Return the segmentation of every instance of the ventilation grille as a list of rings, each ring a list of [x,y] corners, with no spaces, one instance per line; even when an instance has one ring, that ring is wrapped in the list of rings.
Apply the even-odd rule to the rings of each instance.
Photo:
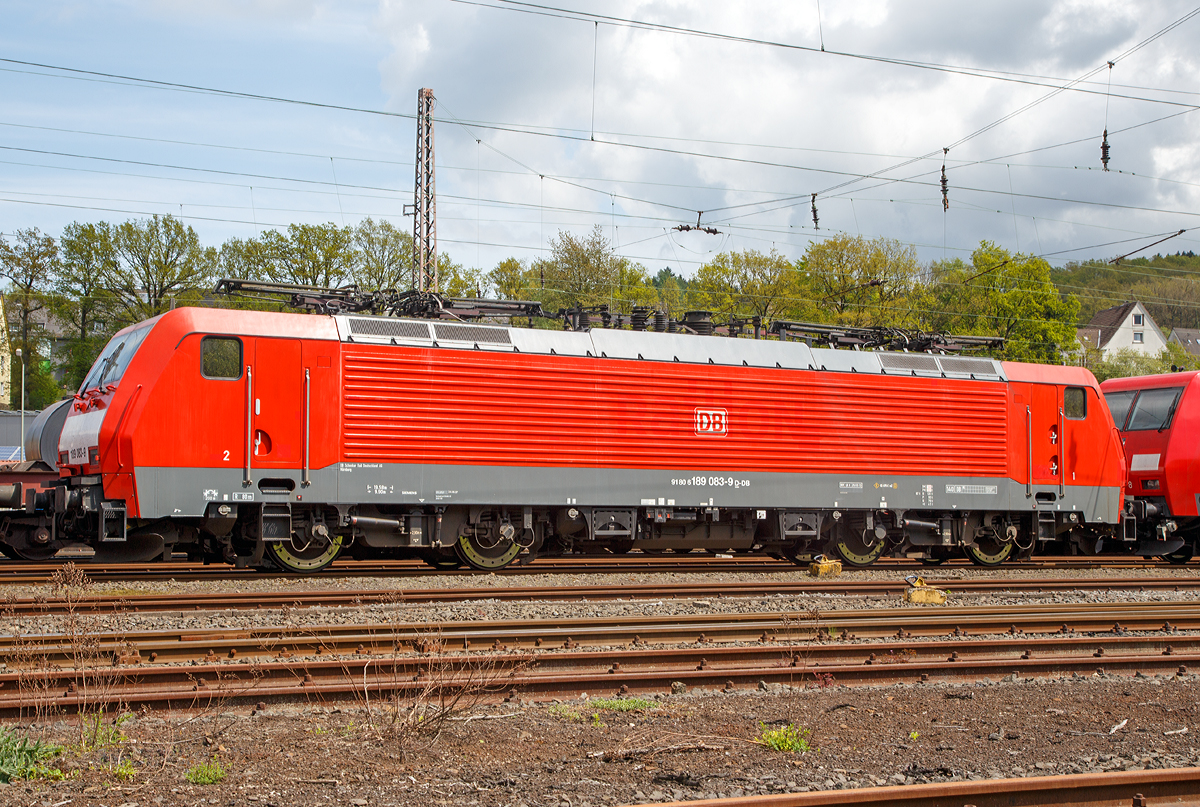
[[[511,344],[510,336],[507,329],[444,323],[435,323],[434,328],[437,340],[479,343]]]
[[[349,318],[350,334],[430,340],[428,325],[424,323],[387,319],[361,318]]]
[[[948,373],[965,374],[988,375],[994,376],[998,374],[992,361],[987,359],[952,357],[944,357],[939,359],[942,369]]]
[[[921,354],[901,354],[881,353],[878,357],[883,368],[910,371],[928,372],[940,374],[941,370],[935,357],[931,355]]]

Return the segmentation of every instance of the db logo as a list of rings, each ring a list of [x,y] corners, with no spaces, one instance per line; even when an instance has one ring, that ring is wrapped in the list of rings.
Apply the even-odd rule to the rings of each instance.
[[[723,436],[727,434],[728,424],[728,415],[725,409],[695,409],[695,434],[702,435]]]

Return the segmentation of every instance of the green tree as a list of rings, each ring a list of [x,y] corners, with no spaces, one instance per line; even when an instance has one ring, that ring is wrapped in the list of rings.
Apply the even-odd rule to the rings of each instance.
[[[103,285],[103,278],[115,270],[116,256],[113,245],[111,228],[106,223],[84,224],[76,222],[67,226],[59,240],[62,258],[54,277],[50,308],[56,320],[66,328],[64,349],[58,359],[58,365],[63,374],[63,383],[69,389],[77,389],[113,331],[110,325],[114,298]]]
[[[265,238],[242,239],[231,238],[222,244],[217,257],[217,273],[222,277],[227,278],[265,281],[273,278],[272,255]]]
[[[362,291],[368,291],[410,288],[413,257],[413,239],[410,233],[400,231],[386,220],[375,221],[368,217],[354,229],[352,243],[357,253],[352,278]]]
[[[1045,260],[1029,255],[1013,254],[985,240],[973,253],[969,264],[958,259],[936,263],[931,268],[931,279],[926,296],[928,312],[925,318],[931,330],[968,334],[1001,336],[1007,340],[1002,356],[1011,360],[1057,363],[1076,349],[1076,322],[1079,310],[1078,300],[1072,295],[1060,296],[1050,279],[1051,268]]]
[[[9,345],[13,352],[10,370],[11,408],[21,408],[21,372],[23,363],[25,367],[25,404],[27,408],[39,409],[59,398],[62,390],[53,378],[49,361],[50,343],[46,335],[45,320],[48,313],[50,283],[59,266],[59,250],[55,239],[34,228],[17,231],[14,246],[0,236],[0,273],[10,282],[5,301],[7,321],[13,325]],[[21,349],[22,356],[19,360],[15,354],[16,349]]]
[[[814,301],[836,323],[863,326],[912,327],[915,323],[909,298],[920,285],[922,272],[913,246],[896,240],[881,237],[873,239],[843,234],[810,244],[804,256],[806,279]]]
[[[551,242],[551,258],[535,260],[530,270],[531,280],[536,281],[530,298],[541,301],[548,311],[583,306],[609,305],[613,312],[627,312],[635,305],[652,305],[657,297],[644,267],[616,255],[600,228],[597,224],[588,236],[581,237],[562,230]]]
[[[1087,366],[1101,383],[1110,378],[1163,374],[1171,372],[1172,368],[1198,369],[1195,356],[1190,354],[1179,344],[1168,343],[1167,347],[1157,355],[1150,355],[1128,348],[1117,351],[1105,359],[1096,358],[1088,362]]]
[[[723,253],[701,267],[689,285],[692,303],[728,317],[745,317],[757,315],[765,321],[780,318],[794,318],[794,313],[800,310],[801,272],[795,264],[773,249],[768,255],[755,250]],[[663,279],[660,290],[668,289],[675,281],[673,276]]]
[[[103,285],[113,298],[116,323],[121,326],[151,318],[179,304],[186,304],[199,300],[204,290],[211,286],[213,272],[217,265],[218,254],[216,249],[202,247],[195,231],[171,216],[156,215],[148,219],[126,221],[112,231],[112,242],[116,260],[102,272]]]
[[[358,256],[354,246],[354,230],[328,223],[322,225],[290,224],[286,235],[274,230],[264,232],[260,237],[266,251],[268,276],[273,281],[323,287],[339,287],[352,281]]]
[[[530,273],[528,267],[522,262],[515,258],[507,258],[499,263],[486,276],[486,282],[499,299],[512,300],[525,300],[530,299]]]
[[[657,307],[668,315],[677,319],[686,311],[701,308],[702,304],[698,302],[693,305],[690,287],[691,283],[688,279],[676,274],[668,267],[663,267],[652,279],[652,283],[657,293]]]
[[[485,280],[484,274],[478,269],[466,268],[461,264],[455,263],[447,253],[438,253],[438,278],[440,293],[449,297],[478,297],[483,296],[483,288]]]

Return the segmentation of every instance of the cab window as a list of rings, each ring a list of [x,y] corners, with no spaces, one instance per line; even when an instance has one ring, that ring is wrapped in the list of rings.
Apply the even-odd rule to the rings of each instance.
[[[118,383],[138,348],[155,323],[151,322],[112,338],[95,362],[80,389],[80,393],[96,388],[103,388],[107,385]]]
[[[1066,418],[1079,420],[1086,419],[1087,415],[1087,398],[1085,388],[1069,387],[1064,390],[1064,413]]]
[[[1175,388],[1149,389],[1140,391],[1130,414],[1126,431],[1157,430],[1168,428],[1172,419],[1183,387]]]
[[[1118,429],[1123,430],[1131,408],[1133,401],[1137,394],[1136,389],[1127,391],[1109,392],[1104,395],[1106,403],[1112,416],[1114,423]]]
[[[204,378],[232,380],[240,378],[242,371],[242,344],[239,338],[207,336],[201,340],[201,371]]]

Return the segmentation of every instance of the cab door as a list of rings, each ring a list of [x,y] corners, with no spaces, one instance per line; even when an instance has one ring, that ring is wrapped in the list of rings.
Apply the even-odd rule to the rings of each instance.
[[[301,341],[294,339],[256,338],[254,342],[253,362],[248,362],[250,382],[250,439],[251,467],[265,469],[300,468],[303,455],[304,373],[301,361]]]
[[[1031,384],[1031,405],[1030,430],[1028,435],[1032,464],[1032,483],[1037,486],[1060,485],[1062,481],[1061,445],[1062,441],[1062,422],[1060,392],[1058,386],[1043,384]],[[1043,494],[1038,497],[1044,500]]]

